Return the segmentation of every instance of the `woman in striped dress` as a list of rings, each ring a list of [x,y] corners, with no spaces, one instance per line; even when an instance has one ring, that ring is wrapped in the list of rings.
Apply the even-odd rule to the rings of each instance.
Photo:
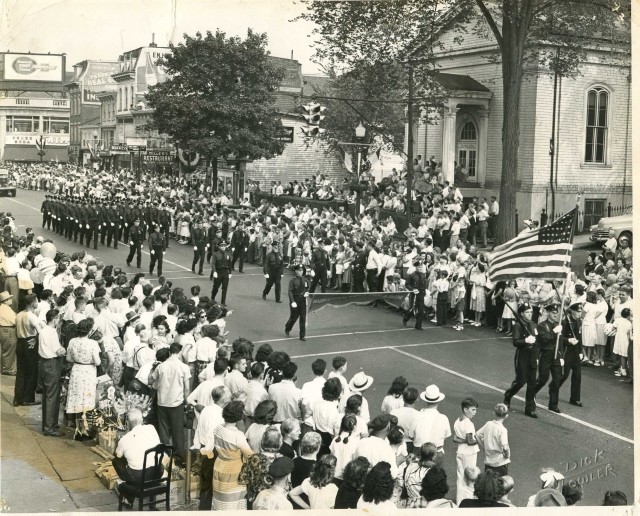
[[[224,407],[222,416],[225,422],[214,431],[214,447],[218,453],[214,464],[213,477],[213,493],[212,510],[247,510],[246,495],[246,487],[238,482],[244,458],[250,457],[253,453],[244,435],[237,427],[237,423],[243,419],[244,413],[244,403],[237,401],[232,401]]]

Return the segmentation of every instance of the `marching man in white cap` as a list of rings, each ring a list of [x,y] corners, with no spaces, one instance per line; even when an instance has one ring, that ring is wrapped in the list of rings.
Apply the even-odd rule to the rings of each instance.
[[[434,383],[428,386],[420,395],[420,399],[424,401],[427,405],[420,413],[417,421],[414,442],[414,449],[419,449],[425,443],[431,442],[436,446],[437,452],[435,460],[436,464],[442,464],[444,457],[444,441],[452,435],[451,430],[451,426],[448,417],[438,411],[438,404],[444,400],[445,396]]]

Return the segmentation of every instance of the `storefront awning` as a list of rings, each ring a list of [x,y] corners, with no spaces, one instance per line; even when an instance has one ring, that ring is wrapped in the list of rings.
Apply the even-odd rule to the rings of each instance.
[[[16,161],[29,161],[33,162],[42,160],[38,153],[38,149],[33,145],[5,145],[3,156],[3,160]],[[66,163],[69,158],[67,147],[52,147],[54,146],[45,148],[46,152],[42,159],[43,162],[61,162]]]

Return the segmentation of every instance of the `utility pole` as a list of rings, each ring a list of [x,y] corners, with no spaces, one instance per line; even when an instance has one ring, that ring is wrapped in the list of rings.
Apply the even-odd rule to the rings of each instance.
[[[555,195],[554,172],[555,142],[556,120],[556,109],[557,101],[558,79],[559,51],[557,48],[554,64],[554,80],[553,93],[552,116],[552,132],[550,142],[550,148],[549,152],[551,161],[550,166],[550,179],[551,201],[551,221],[555,220]]]
[[[408,124],[407,163],[406,188],[407,199],[406,203],[407,217],[407,222],[410,223],[412,214],[412,194],[413,172],[413,99],[414,91],[413,93],[414,84],[413,86],[414,72],[413,65],[410,61],[407,63],[408,69],[408,101],[407,99],[408,112],[407,116]]]

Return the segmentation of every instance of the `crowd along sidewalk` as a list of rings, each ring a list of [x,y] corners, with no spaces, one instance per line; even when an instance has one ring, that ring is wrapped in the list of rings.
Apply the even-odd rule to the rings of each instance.
[[[41,431],[41,405],[12,407],[15,377],[1,376],[0,393],[0,512],[25,512],[116,511],[118,502],[116,493],[105,488],[96,475],[94,462],[103,460],[89,448],[95,443],[90,441],[85,443],[72,441],[72,431],[61,426],[64,437],[44,437]]]

